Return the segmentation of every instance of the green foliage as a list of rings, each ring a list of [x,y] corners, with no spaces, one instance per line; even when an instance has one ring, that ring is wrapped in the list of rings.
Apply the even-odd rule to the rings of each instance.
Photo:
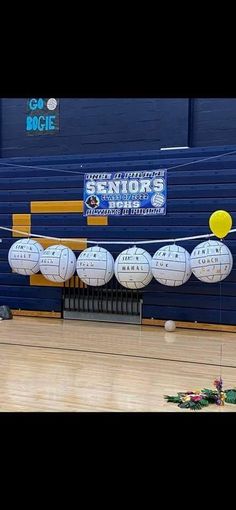
[[[218,392],[214,390],[204,389],[203,388],[202,392],[207,400],[208,400],[209,403],[215,403],[216,399],[218,395]]]
[[[182,402],[181,401],[180,397],[170,396],[166,395],[168,396],[164,396],[165,400],[166,398],[168,402],[178,403]]]
[[[236,391],[235,389],[231,389],[229,390],[225,390],[226,397],[225,400],[226,403],[235,404],[236,404]]]
[[[190,401],[189,406],[190,409],[195,410],[200,410],[202,408],[201,401],[196,402]]]
[[[199,410],[212,404],[223,405],[225,398],[225,403],[232,404],[236,404],[236,388],[230,389],[223,391],[222,386],[222,380],[221,379],[218,381],[217,379],[214,383],[217,389],[212,390],[205,388],[197,393],[185,392],[180,392],[175,396],[166,395],[164,398],[169,402],[177,404],[180,408],[184,409]],[[219,382],[221,383],[221,387],[217,387]]]
[[[201,407],[205,407],[209,405],[210,402],[206,399],[202,399],[200,403],[201,403]]]

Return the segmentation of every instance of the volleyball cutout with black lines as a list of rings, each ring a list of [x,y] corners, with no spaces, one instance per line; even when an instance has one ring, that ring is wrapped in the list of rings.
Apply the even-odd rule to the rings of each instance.
[[[231,253],[229,249],[226,245],[219,241],[215,240],[210,240],[199,244],[194,249],[191,254],[191,265],[192,271],[196,278],[203,282],[208,283],[215,283],[224,280],[230,273],[232,269],[233,265],[233,258]]]
[[[86,249],[78,256],[76,267],[77,273],[80,279],[86,284],[92,286],[100,286],[104,285],[110,281],[114,274],[114,260],[111,254],[107,250],[103,248],[98,246],[94,246]]]
[[[142,288],[149,284],[152,279],[151,263],[152,259],[150,254],[142,248],[132,247],[121,252],[118,256],[115,262],[115,275],[119,283],[123,286],[127,288],[133,289],[137,289]]]
[[[44,277],[50,281],[55,282],[64,282],[70,279],[73,275],[75,271],[76,265],[76,259],[75,255],[71,249],[65,246],[61,245],[54,245],[47,248],[42,254],[40,258],[40,270]]]
[[[8,261],[11,268],[13,272],[23,275],[32,275],[38,273],[40,269],[40,256],[44,251],[42,246],[38,242],[31,239],[23,239],[15,242],[11,247],[8,253]]]
[[[191,275],[190,254],[182,247],[174,244],[172,245],[167,245],[159,248],[153,256],[152,261],[152,272],[154,277],[157,281],[163,285],[170,286],[179,286],[187,282]]]

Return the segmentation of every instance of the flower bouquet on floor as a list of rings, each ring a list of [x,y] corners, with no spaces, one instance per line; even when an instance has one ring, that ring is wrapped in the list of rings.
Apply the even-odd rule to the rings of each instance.
[[[214,382],[215,389],[206,389],[184,392],[180,392],[175,396],[164,395],[164,398],[169,402],[177,404],[181,408],[196,410],[199,410],[212,404],[223,406],[225,403],[230,404],[236,404],[236,388],[223,390],[223,382],[220,376],[220,378]]]

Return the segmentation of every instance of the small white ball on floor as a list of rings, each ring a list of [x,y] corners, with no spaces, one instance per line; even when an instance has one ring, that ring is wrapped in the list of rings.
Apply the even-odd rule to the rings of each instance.
[[[166,331],[170,332],[175,331],[176,327],[176,325],[174,321],[170,320],[166,321],[164,326]]]

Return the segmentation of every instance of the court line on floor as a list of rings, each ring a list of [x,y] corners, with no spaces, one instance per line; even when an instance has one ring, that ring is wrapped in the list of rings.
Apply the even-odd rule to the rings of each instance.
[[[180,363],[185,363],[197,365],[209,366],[227,368],[231,368],[236,369],[236,365],[224,365],[221,363],[218,364],[214,363],[208,363],[196,361],[182,360],[166,358],[153,357],[137,355],[117,353],[95,351],[82,349],[78,349],[59,347],[55,347],[35,345],[21,344],[9,342],[0,342],[0,345],[9,345],[13,346],[33,348],[44,349],[69,352],[73,352],[91,354],[95,354],[109,356],[125,357],[130,358],[135,358],[145,360],[166,361]]]

